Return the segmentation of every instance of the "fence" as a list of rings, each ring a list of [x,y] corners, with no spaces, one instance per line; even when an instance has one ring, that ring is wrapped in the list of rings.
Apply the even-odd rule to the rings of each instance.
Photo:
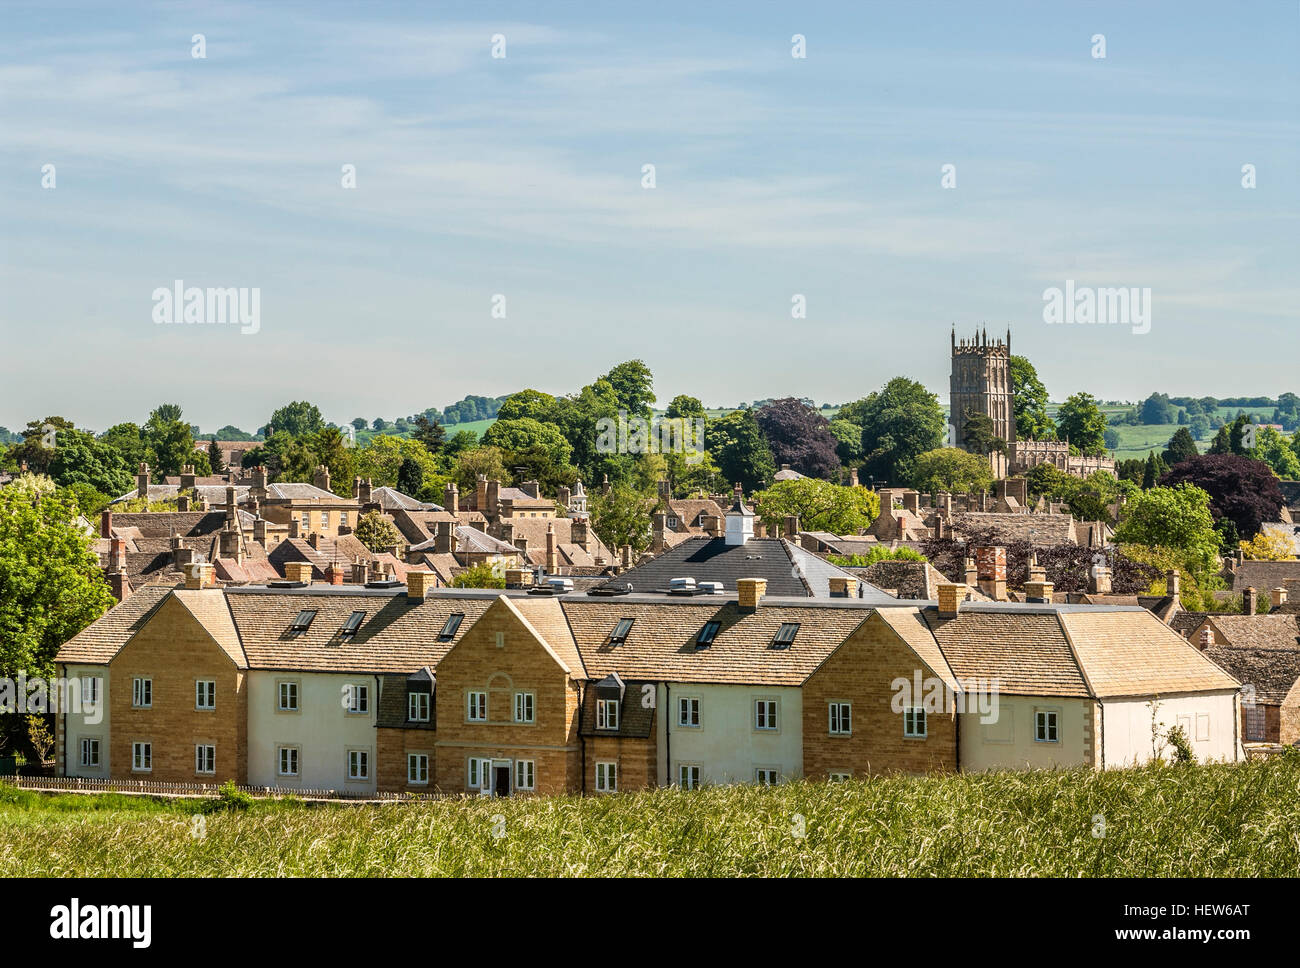
[[[2,782],[23,789],[48,792],[116,793],[143,794],[178,797],[195,796],[215,797],[221,793],[221,785],[195,782],[172,782],[147,780],[17,775],[4,778]],[[260,797],[291,797],[307,800],[340,800],[364,802],[422,801],[442,798],[437,794],[415,794],[403,792],[365,792],[244,785],[235,785],[236,790]]]

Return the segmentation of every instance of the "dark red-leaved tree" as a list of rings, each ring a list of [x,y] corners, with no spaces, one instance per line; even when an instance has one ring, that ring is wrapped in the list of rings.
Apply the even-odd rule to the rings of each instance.
[[[829,429],[829,422],[815,410],[794,398],[782,398],[757,410],[755,417],[772,453],[777,466],[788,464],[793,469],[806,476],[832,480],[837,479],[840,463],[836,450],[838,442]]]
[[[1230,454],[1208,454],[1186,458],[1161,477],[1159,483],[1163,486],[1175,486],[1186,481],[1209,493],[1211,512],[1217,522],[1225,517],[1232,521],[1241,539],[1249,540],[1259,533],[1262,523],[1277,520],[1284,501],[1277,479],[1267,464],[1251,458]]]

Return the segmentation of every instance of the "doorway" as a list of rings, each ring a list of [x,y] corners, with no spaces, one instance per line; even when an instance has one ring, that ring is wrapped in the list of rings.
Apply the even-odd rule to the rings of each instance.
[[[492,785],[492,796],[508,797],[510,794],[510,765],[494,765],[492,769],[493,774]]]

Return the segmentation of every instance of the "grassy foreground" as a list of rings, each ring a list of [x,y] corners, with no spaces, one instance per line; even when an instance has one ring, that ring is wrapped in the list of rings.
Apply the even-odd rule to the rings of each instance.
[[[262,801],[245,811],[219,811],[200,816],[201,804],[120,797],[43,796],[0,786],[0,872],[38,876],[897,876],[1295,876],[1300,870],[1300,756],[1263,762],[1205,767],[1157,767],[1097,774],[1082,770],[912,778],[877,778],[842,784],[796,782],[768,790],[747,786],[610,796],[495,800],[464,799],[378,806],[318,806]]]

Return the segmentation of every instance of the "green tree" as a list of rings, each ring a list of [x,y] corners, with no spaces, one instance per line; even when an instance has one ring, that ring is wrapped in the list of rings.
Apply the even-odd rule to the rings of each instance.
[[[632,546],[634,557],[649,546],[651,535],[651,515],[658,503],[657,495],[640,491],[628,484],[619,483],[612,485],[608,494],[597,493],[590,501],[591,522],[593,530],[608,547],[616,551],[626,545]]]
[[[504,451],[524,451],[536,445],[547,450],[557,465],[566,466],[570,464],[573,454],[573,448],[559,428],[552,424],[543,423],[531,417],[507,420],[499,419],[488,428],[481,439],[485,445],[497,447]]]
[[[354,530],[355,536],[372,552],[379,553],[401,542],[401,535],[390,519],[380,511],[370,511],[361,515]]]
[[[703,404],[699,399],[685,394],[681,394],[673,398],[667,406],[665,415],[670,418],[682,418],[686,419],[705,418],[707,414]]]
[[[910,477],[915,460],[921,454],[942,446],[946,421],[936,396],[919,383],[903,377],[895,377],[883,389],[868,395],[854,411],[861,416],[855,421],[863,427],[863,450],[865,457],[865,471],[879,481],[904,481]]]
[[[913,463],[908,482],[911,487],[924,492],[947,491],[960,493],[985,490],[992,484],[993,476],[988,457],[956,448],[938,448],[919,455]]]
[[[270,435],[262,445],[244,454],[241,465],[246,468],[265,465],[270,482],[311,482],[318,462],[307,441],[297,438],[287,432],[277,430]]]
[[[409,495],[417,495],[421,492],[424,482],[423,470],[418,462],[409,457],[404,457],[399,467],[396,484],[397,490]]]
[[[426,413],[415,416],[413,438],[422,443],[431,455],[437,455],[445,445],[446,433],[443,425]]]
[[[318,431],[306,444],[313,463],[313,477],[315,466],[323,465],[330,471],[331,490],[342,496],[350,496],[353,473],[353,457],[347,439],[339,427],[327,426]]]
[[[620,364],[611,369],[603,378],[613,389],[617,400],[618,408],[627,412],[629,416],[635,415],[648,418],[651,413],[650,405],[656,402],[656,397],[653,391],[653,376],[648,366],[642,360],[632,360]]]
[[[778,533],[786,515],[798,515],[802,530],[828,532],[836,534],[856,534],[870,525],[880,513],[880,498],[872,491],[862,486],[842,486],[818,479],[806,478],[777,482],[756,496],[755,503],[764,522]]]
[[[1057,437],[1066,439],[1084,455],[1101,456],[1105,449],[1104,432],[1106,428],[1106,418],[1092,394],[1082,392],[1070,395],[1058,410]]]
[[[770,481],[777,470],[770,450],[751,409],[743,409],[709,422],[706,432],[707,450],[724,477],[723,485],[740,483],[746,492],[756,491],[765,482]]]
[[[218,444],[217,439],[215,437],[209,442],[208,451],[208,457],[210,470],[214,474],[220,474],[225,472],[226,468],[221,449]]]
[[[1048,394],[1035,369],[1028,359],[1022,356],[1012,355],[1009,362],[1010,375],[1014,398],[1014,413],[1016,424],[1016,435],[1018,439],[1055,440],[1055,428],[1047,414]]]
[[[75,430],[74,424],[65,418],[58,416],[49,416],[41,421],[29,421],[22,433],[23,442],[8,451],[5,458],[9,468],[18,469],[25,460],[30,472],[36,474],[48,474],[57,453],[58,442],[61,435]]]
[[[1190,430],[1186,427],[1180,427],[1170,439],[1162,458],[1167,467],[1171,467],[1188,458],[1198,456],[1199,452]]]
[[[375,486],[397,487],[399,472],[404,461],[409,459],[418,464],[422,472],[422,480],[428,481],[439,474],[438,464],[423,445],[416,440],[390,435],[377,435],[363,447],[354,448],[350,451],[354,476],[370,478]]]
[[[451,470],[451,477],[457,483],[459,491],[462,495],[474,493],[480,475],[489,480],[510,480],[510,474],[505,464],[503,452],[498,448],[490,446],[481,446],[468,449],[459,454]]]
[[[482,562],[461,571],[454,576],[452,582],[453,587],[464,588],[505,588],[505,568],[501,567],[500,563]]]
[[[156,480],[161,480],[165,477],[179,475],[184,465],[194,465],[197,474],[206,475],[210,473],[206,452],[196,451],[192,426],[184,420],[179,406],[174,404],[162,404],[151,413],[142,430],[144,439],[153,458],[151,469]]]
[[[1208,575],[1214,570],[1220,542],[1215,532],[1208,493],[1194,486],[1184,483],[1174,487],[1157,486],[1134,494],[1125,505],[1120,524],[1115,533],[1116,543],[1141,545],[1152,548],[1167,547],[1186,553],[1197,575]]]
[[[152,466],[156,461],[149,449],[142,428],[130,422],[114,425],[100,435],[99,439],[116,450],[121,456],[128,471],[134,475],[140,463],[148,463]]]
[[[558,400],[550,394],[533,389],[524,389],[505,398],[497,414],[497,420],[514,420],[528,418],[545,423],[555,421]]]
[[[1249,455],[1266,463],[1282,480],[1293,480],[1300,479],[1300,458],[1286,439],[1271,427],[1264,427],[1257,430],[1255,446]]]
[[[996,435],[993,420],[986,415],[967,410],[962,428],[962,439],[967,449],[978,455],[985,457],[994,452],[1006,453],[1006,441]]]
[[[55,455],[49,466],[49,475],[57,486],[83,485],[116,497],[131,490],[135,483],[134,475],[116,449],[86,431],[67,430],[57,433]]]
[[[273,412],[269,424],[274,432],[284,432],[297,438],[313,435],[326,426],[319,408],[307,401],[295,401],[281,407]]]
[[[859,465],[864,455],[862,447],[862,430],[861,426],[850,421],[836,418],[830,421],[829,430],[837,442],[836,449],[838,457],[842,464],[852,467]]]

